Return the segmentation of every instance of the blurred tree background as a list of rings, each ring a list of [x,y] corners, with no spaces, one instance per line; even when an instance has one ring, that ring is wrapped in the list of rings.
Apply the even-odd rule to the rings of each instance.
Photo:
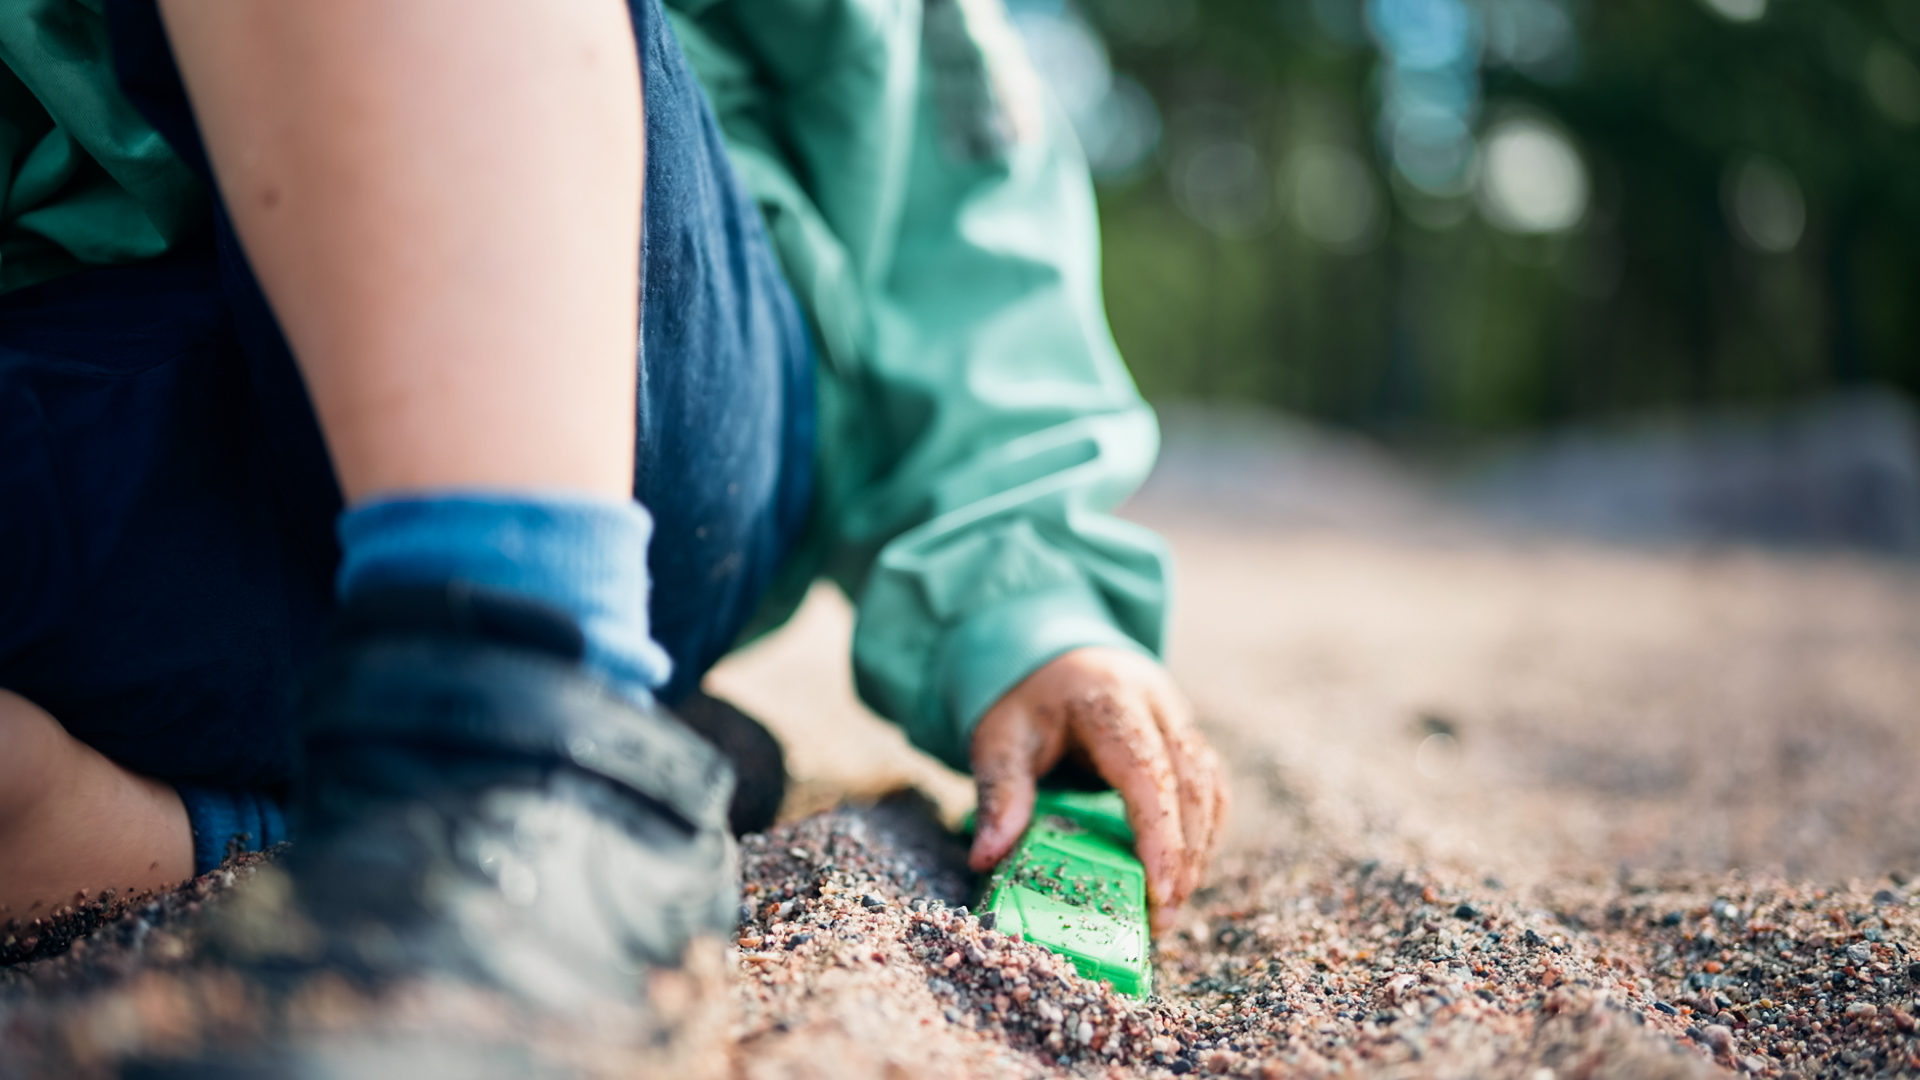
[[[1101,187],[1109,310],[1117,338],[1151,399],[1248,400],[1389,435],[1485,434],[1646,409],[1777,403],[1867,382],[1920,393],[1920,0],[1014,0],[1009,7],[1034,59],[1073,119]]]

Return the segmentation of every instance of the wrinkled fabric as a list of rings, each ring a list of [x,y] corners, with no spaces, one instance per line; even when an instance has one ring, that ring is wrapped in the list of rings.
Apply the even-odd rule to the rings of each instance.
[[[115,265],[154,257],[178,245],[206,222],[209,205],[204,188],[161,137],[115,89],[106,22],[99,0],[9,0],[0,10],[0,292],[93,266]]]

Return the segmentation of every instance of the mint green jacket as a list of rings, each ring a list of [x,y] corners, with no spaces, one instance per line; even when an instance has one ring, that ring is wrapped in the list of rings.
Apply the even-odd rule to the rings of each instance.
[[[112,73],[100,0],[0,0],[0,292],[92,267],[155,257],[205,222],[208,204],[197,179],[118,91]]]
[[[762,210],[780,260],[819,337],[817,498],[805,536],[751,632],[783,622],[818,576],[834,579],[857,605],[853,663],[860,695],[926,751],[964,770],[973,726],[1000,696],[1050,659],[1076,647],[1102,645],[1157,652],[1163,647],[1169,562],[1158,537],[1109,513],[1147,474],[1157,449],[1157,427],[1117,354],[1102,309],[1093,193],[1073,136],[1028,65],[998,0],[668,0],[671,19],[726,136],[737,170]],[[63,1],[90,14],[88,0]]]

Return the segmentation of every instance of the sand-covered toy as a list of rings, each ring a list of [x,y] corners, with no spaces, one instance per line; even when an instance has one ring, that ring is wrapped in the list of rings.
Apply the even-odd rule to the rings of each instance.
[[[1111,983],[1117,992],[1145,998],[1152,990],[1145,869],[1134,853],[1134,839],[1120,794],[1113,792],[1042,792],[1038,795],[1032,825],[988,880],[981,911],[992,916],[994,928],[1009,935],[1017,934],[1070,959],[1083,977]]]

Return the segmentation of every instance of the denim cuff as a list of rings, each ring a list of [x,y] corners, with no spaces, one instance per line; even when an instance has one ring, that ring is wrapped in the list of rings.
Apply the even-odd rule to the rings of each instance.
[[[214,871],[232,855],[263,850],[288,840],[284,808],[281,800],[265,792],[253,789],[211,788],[181,784],[176,789],[187,812],[192,832],[196,876]]]

